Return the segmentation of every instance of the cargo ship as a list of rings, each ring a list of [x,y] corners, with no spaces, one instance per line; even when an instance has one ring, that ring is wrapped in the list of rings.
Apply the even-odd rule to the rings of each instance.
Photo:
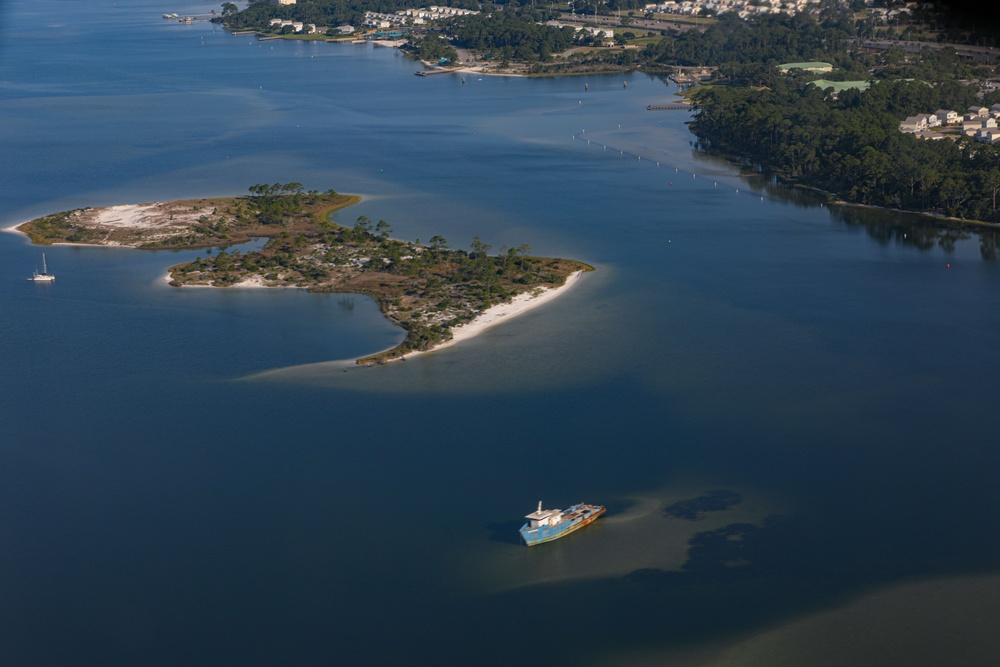
[[[525,543],[529,546],[551,541],[565,536],[589,524],[606,512],[606,508],[602,506],[592,505],[582,503],[574,505],[565,510],[557,509],[542,510],[542,501],[539,501],[538,510],[524,517],[530,521],[520,528],[520,534]]]

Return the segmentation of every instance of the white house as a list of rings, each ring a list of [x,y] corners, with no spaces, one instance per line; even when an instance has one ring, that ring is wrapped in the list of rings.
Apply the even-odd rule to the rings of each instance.
[[[994,104],[990,109],[990,113],[995,117],[1000,117],[1000,104]]]
[[[984,118],[991,114],[988,108],[980,106],[973,106],[968,108],[968,114],[974,114],[982,118]]]
[[[939,119],[941,125],[949,125],[958,122],[959,116],[956,111],[940,109],[935,112],[935,116]]]
[[[926,115],[910,116],[900,123],[900,131],[904,132],[915,133],[927,129],[927,119]]]
[[[940,119],[934,114],[919,114],[920,117],[924,118],[925,126],[928,128],[940,127],[941,123]]]
[[[979,130],[983,128],[982,120],[964,120],[962,127],[962,131],[965,136],[974,136]]]

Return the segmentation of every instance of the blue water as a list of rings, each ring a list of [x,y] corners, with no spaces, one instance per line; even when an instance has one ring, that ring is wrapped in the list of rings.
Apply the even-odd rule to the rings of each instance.
[[[436,233],[465,248],[476,234],[496,248],[528,243],[536,254],[577,258],[598,268],[560,299],[461,345],[383,368],[342,370],[335,362],[389,347],[403,337],[368,298],[281,290],[171,289],[160,280],[169,266],[201,254],[60,246],[45,250],[55,285],[28,283],[41,251],[15,234],[0,234],[0,662],[7,664],[623,664],[638,651],[659,655],[727,646],[740,638],[900,581],[999,570],[996,424],[1000,267],[982,258],[978,236],[920,249],[892,226],[914,221],[872,214],[869,226],[846,223],[843,214],[740,178],[734,167],[693,152],[683,113],[644,110],[671,97],[666,83],[646,75],[551,79],[411,75],[419,67],[387,48],[265,41],[160,19],[161,13],[204,14],[218,6],[201,3],[12,1],[0,8],[0,227],[68,208],[243,193],[254,182],[291,182],[366,196],[335,219],[386,219],[400,238],[426,240]],[[530,550],[517,544],[516,530],[540,498],[556,508],[582,501],[609,505],[608,516],[570,538]],[[743,501],[694,523],[666,517],[661,507],[715,489],[733,490]],[[710,532],[736,524],[739,541]]]

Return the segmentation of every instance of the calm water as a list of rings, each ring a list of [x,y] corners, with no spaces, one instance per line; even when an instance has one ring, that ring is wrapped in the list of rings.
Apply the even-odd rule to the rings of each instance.
[[[639,664],[717,664],[743,641],[901,583],[996,572],[999,567],[996,425],[1000,267],[982,259],[978,237],[929,241],[888,215],[862,222],[740,179],[727,165],[693,154],[684,114],[644,110],[670,97],[664,82],[642,75],[569,79],[414,77],[416,66],[393,51],[365,46],[268,42],[160,19],[162,12],[208,13],[214,3],[13,1],[0,8],[0,226],[67,208],[241,193],[253,183],[279,181],[366,195],[364,203],[337,214],[348,225],[359,215],[390,221],[397,237],[424,240],[437,233],[462,248],[477,234],[496,248],[529,243],[536,254],[574,257],[599,268],[563,298],[460,346],[384,368],[343,370],[331,363],[391,346],[403,336],[366,298],[282,290],[173,290],[160,281],[168,266],[199,254],[60,247],[46,250],[55,285],[25,282],[41,253],[16,234],[0,234],[0,655],[3,664]],[[983,608],[958,609],[961,640],[937,626],[931,602],[907,598],[885,615],[924,610],[928,616],[877,638],[913,647],[907,636],[971,664],[993,654]],[[557,508],[583,500],[608,504],[609,516],[577,536],[533,550],[517,545],[516,529],[540,499]],[[742,502],[693,522],[665,515],[663,507],[714,490],[737,492]],[[793,636],[768,655],[820,663]],[[879,663],[915,664],[903,651]],[[826,640],[843,630],[820,624]]]

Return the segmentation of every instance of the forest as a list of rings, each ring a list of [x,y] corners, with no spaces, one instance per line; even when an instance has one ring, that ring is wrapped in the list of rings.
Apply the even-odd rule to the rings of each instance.
[[[710,87],[697,94],[698,111],[692,129],[706,147],[745,157],[790,181],[822,189],[851,202],[938,213],[953,217],[1000,222],[997,201],[1000,190],[1000,148],[964,140],[925,141],[899,131],[899,122],[906,116],[943,108],[964,111],[974,98],[969,88],[934,87],[920,81],[880,81],[864,92],[845,90],[836,98],[812,85],[799,86],[795,80],[780,80],[766,90],[749,87]]]
[[[473,50],[495,61],[528,63],[535,73],[601,71],[610,68],[662,70],[676,65],[713,67],[713,79],[692,95],[698,109],[691,127],[702,147],[744,159],[795,183],[823,190],[850,202],[929,212],[959,218],[1000,222],[997,202],[1000,191],[1000,148],[961,138],[925,141],[899,131],[899,121],[911,115],[949,108],[962,113],[971,105],[1000,103],[1000,91],[977,98],[978,88],[965,82],[997,75],[992,67],[963,59],[950,47],[906,54],[900,47],[875,52],[856,48],[852,41],[860,34],[875,34],[867,19],[856,20],[850,8],[831,2],[817,15],[766,15],[747,22],[728,12],[703,30],[665,31],[641,50],[593,49],[564,60],[552,56],[577,44],[572,29],[543,25],[550,12],[509,2],[504,10],[453,19],[413,47],[423,59],[454,58],[454,46]],[[821,75],[804,72],[780,73],[777,64],[803,61],[823,61],[833,64],[835,71]],[[836,94],[811,84],[820,77],[832,81],[867,81],[871,86],[865,91],[849,89]],[[297,5],[298,13],[349,7],[346,0],[317,0]],[[951,37],[958,22],[927,12],[919,26],[941,25]],[[392,0],[363,0],[349,6],[391,10]],[[259,1],[240,14],[258,10]]]

